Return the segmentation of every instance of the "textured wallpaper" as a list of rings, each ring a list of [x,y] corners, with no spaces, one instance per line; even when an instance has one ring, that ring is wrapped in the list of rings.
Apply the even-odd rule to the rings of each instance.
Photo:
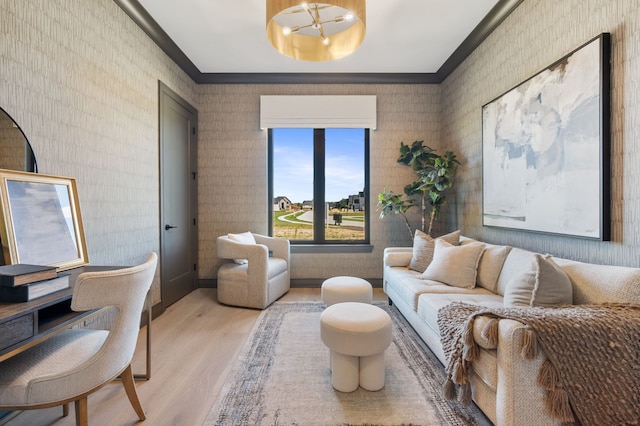
[[[73,177],[77,179],[80,202],[90,260],[95,265],[129,265],[143,262],[150,251],[159,251],[158,100],[158,79],[162,81],[194,104],[197,85],[170,60],[112,0],[1,0],[0,5],[0,41],[2,48],[0,59],[0,104],[20,125],[33,147],[41,173]],[[155,304],[160,300],[159,283],[157,279],[153,286]]]
[[[632,0],[527,0],[518,7],[442,85],[442,142],[460,152],[464,162],[458,176],[457,207],[448,218],[449,226],[461,227],[466,235],[492,242],[498,242],[583,261],[633,266],[639,266],[640,188],[637,183],[640,169],[640,152],[637,147],[640,136],[640,91],[640,3]],[[612,242],[605,242],[482,227],[482,141],[481,110],[483,105],[555,62],[602,32],[611,32],[612,46],[611,113],[612,137],[611,142]]]
[[[401,217],[387,217],[380,221],[376,210],[377,194],[385,188],[401,194],[405,185],[414,179],[411,169],[396,162],[399,152],[400,142],[410,143],[418,139],[435,148],[440,146],[439,102],[440,94],[438,85],[201,85],[200,92],[198,167],[199,171],[199,258],[201,278],[214,278],[219,262],[215,253],[216,237],[227,233],[250,231],[266,234],[268,228],[267,171],[267,131],[259,129],[260,95],[377,95],[378,128],[370,132],[371,202],[371,243],[374,247],[373,253],[293,254],[291,263],[293,280],[318,279],[338,275],[348,275],[380,279],[382,275],[382,255],[385,247],[412,244]],[[413,226],[419,225],[420,220],[416,209],[410,215]]]
[[[17,128],[11,118],[0,110],[0,153],[2,153],[0,157],[0,168],[12,170],[24,170],[25,166],[25,157],[27,148],[24,137],[19,128]]]

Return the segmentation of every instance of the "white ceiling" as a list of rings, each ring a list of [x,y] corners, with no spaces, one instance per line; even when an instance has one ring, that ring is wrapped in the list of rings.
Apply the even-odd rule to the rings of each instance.
[[[271,45],[266,36],[266,0],[137,0],[202,73],[435,73],[496,4],[499,0],[367,0],[366,35],[361,47],[351,55],[340,60],[329,62],[307,62],[293,60],[277,52]]]

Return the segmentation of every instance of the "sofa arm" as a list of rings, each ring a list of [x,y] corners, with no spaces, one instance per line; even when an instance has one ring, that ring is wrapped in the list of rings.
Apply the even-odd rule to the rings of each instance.
[[[262,244],[267,246],[269,250],[273,251],[273,257],[280,258],[284,259],[287,263],[287,265],[289,264],[290,250],[290,243],[288,239],[278,238],[266,236],[254,233],[253,235],[255,239],[257,244]]]
[[[393,267],[406,267],[410,264],[413,253],[413,247],[389,247],[384,249],[383,266],[386,267],[388,266]]]
[[[546,357],[540,347],[536,357],[532,360],[525,360],[521,355],[522,341],[525,330],[525,325],[517,321],[506,319],[500,319],[498,327],[497,365],[496,415],[496,425],[512,426],[529,424],[542,425],[560,425],[559,421],[551,417],[547,411],[544,400],[545,396],[545,390],[537,384],[537,379],[540,368]]]
[[[226,259],[247,259],[251,257],[259,256],[262,251],[266,253],[267,249],[266,246],[258,244],[248,244],[242,243],[232,240],[225,236],[220,236],[216,242],[216,253],[219,258]]]
[[[230,239],[226,236],[222,236],[217,238],[217,257],[230,260],[239,259],[246,259],[248,262],[246,267],[249,277],[263,277],[266,279],[267,275],[268,259],[268,247],[263,244],[247,244],[238,242]]]

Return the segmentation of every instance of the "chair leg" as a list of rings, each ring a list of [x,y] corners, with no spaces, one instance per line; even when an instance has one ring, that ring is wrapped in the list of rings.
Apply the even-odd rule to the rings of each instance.
[[[68,404],[63,404],[62,409],[63,407],[63,417],[67,417],[69,413],[69,404],[67,403]]]
[[[76,426],[88,426],[88,413],[87,396],[85,396],[80,399],[76,400],[74,404],[75,406]]]
[[[123,372],[121,376],[123,385],[130,402],[140,420],[145,420],[146,416],[139,400],[136,389],[133,375],[131,365],[129,365]]]

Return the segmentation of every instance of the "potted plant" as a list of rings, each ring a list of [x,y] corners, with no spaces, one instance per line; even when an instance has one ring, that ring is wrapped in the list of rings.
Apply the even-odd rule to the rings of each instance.
[[[387,215],[392,214],[401,214],[404,220],[405,224],[412,239],[414,238],[412,230],[406,215],[406,211],[415,206],[415,200],[411,199],[404,199],[402,194],[395,194],[391,191],[386,192],[386,189],[378,195],[378,210],[380,210],[380,218],[383,218]]]
[[[382,218],[391,213],[402,215],[413,239],[413,235],[406,216],[406,211],[418,204],[412,197],[416,195],[420,197],[421,215],[421,230],[431,235],[434,221],[438,219],[441,208],[446,204],[446,197],[445,193],[453,184],[453,180],[457,167],[460,163],[452,151],[447,151],[442,155],[438,154],[435,150],[423,144],[423,141],[414,141],[411,146],[400,143],[400,155],[397,161],[412,168],[418,176],[416,180],[404,187],[404,195],[400,195],[384,190],[378,197],[378,208],[381,212],[380,217]],[[429,219],[427,228],[427,215]]]

